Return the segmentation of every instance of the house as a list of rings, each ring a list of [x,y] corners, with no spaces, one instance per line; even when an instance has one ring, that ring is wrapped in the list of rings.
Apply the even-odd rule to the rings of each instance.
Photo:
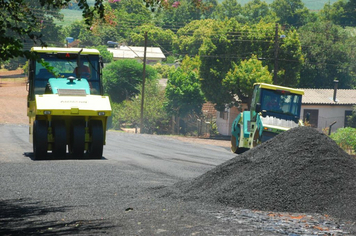
[[[354,105],[356,107],[356,90],[346,89],[301,89],[305,91],[302,100],[301,113],[300,118],[305,121],[309,113],[309,124],[320,131],[331,126],[331,131],[334,132],[339,128],[347,127],[347,116],[351,116]],[[217,117],[216,121],[219,133],[222,135],[230,136],[232,123],[239,113],[247,108],[246,104],[242,104],[242,107],[239,109],[235,107],[228,108],[223,112],[217,112]]]
[[[243,103],[242,105],[241,103],[241,108],[233,107],[224,109],[226,110],[222,112],[217,111],[216,123],[219,134],[227,136],[231,136],[231,130],[232,124],[233,122],[240,112],[247,109],[247,104]]]
[[[119,46],[115,48],[108,48],[107,50],[113,54],[113,58],[114,60],[127,59],[136,59],[137,61],[142,62],[144,57],[144,47],[128,46]],[[161,60],[166,58],[162,51],[159,47],[147,47],[146,50],[146,60],[147,64],[155,64],[160,62],[163,61]]]
[[[356,104],[356,90],[346,89],[303,89],[305,94],[302,98],[301,117],[304,121],[309,113],[310,117],[309,122],[311,126],[316,128],[320,131],[332,125],[331,130],[333,132],[340,128],[347,127],[347,116],[351,116],[353,108]]]

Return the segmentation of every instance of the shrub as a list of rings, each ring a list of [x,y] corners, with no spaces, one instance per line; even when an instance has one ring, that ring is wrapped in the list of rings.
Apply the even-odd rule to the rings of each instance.
[[[356,149],[356,130],[355,128],[347,127],[345,128],[341,128],[336,131],[336,132],[331,134],[330,136],[341,148],[347,152],[354,151],[355,153]]]

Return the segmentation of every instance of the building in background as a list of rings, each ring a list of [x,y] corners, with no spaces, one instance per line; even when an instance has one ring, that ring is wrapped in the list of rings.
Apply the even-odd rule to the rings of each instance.
[[[107,50],[113,54],[113,59],[115,60],[128,59],[135,59],[140,62],[142,62],[144,57],[144,47],[128,46],[119,46],[114,48],[110,47]],[[162,51],[159,47],[147,47],[146,52],[146,60],[147,64],[154,64],[159,63],[164,59],[166,58]]]

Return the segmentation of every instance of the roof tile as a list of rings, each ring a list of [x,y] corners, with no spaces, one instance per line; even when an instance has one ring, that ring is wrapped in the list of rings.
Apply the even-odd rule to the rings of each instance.
[[[338,89],[336,95],[336,102],[333,101],[334,91],[334,89],[301,89],[304,90],[304,94],[302,100],[302,104],[315,104],[336,105],[334,104],[343,105],[356,105],[356,90],[348,89]]]

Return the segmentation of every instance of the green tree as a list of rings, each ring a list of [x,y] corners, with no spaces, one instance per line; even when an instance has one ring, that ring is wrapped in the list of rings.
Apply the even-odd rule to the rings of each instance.
[[[319,15],[321,20],[324,21],[332,21],[334,24],[343,25],[347,22],[348,22],[348,19],[346,18],[345,7],[346,9],[347,0],[338,0],[338,1],[332,4],[330,4],[330,2],[325,4],[322,10],[320,10]]]
[[[168,80],[165,94],[167,101],[165,105],[167,111],[171,114],[173,114],[179,117],[184,117],[190,113],[200,114],[201,112],[202,105],[204,102],[204,97],[200,87],[198,74],[196,70],[194,72],[194,67],[189,67],[187,63],[184,67],[180,67],[175,71],[170,74]],[[188,57],[186,57],[187,60],[192,60]]]
[[[103,59],[103,63],[111,63],[113,60],[113,54],[107,50],[108,47],[104,45],[101,45],[94,47],[99,50],[100,54]]]
[[[129,38],[134,28],[142,25],[151,22],[151,13],[149,10],[141,0],[122,0],[111,3],[109,2],[106,6],[105,10],[104,23],[98,19],[93,27],[93,32],[104,37],[102,37],[105,43],[110,40],[113,41],[124,41]],[[105,34],[109,34],[106,37]]]
[[[24,41],[32,41],[43,46],[47,45],[45,41],[41,41],[41,34],[38,34],[41,23],[41,19],[36,16],[37,9],[33,8],[31,4],[38,4],[48,10],[48,13],[41,13],[42,18],[50,15],[57,14],[58,10],[72,5],[72,0],[38,0],[34,1],[20,0],[0,0],[0,9],[2,9],[2,13],[0,16],[0,60],[5,61],[11,58],[22,56],[29,57],[34,54],[24,47]],[[161,2],[149,0],[144,0],[144,4],[138,5],[139,1],[121,1],[124,2],[121,6],[120,1],[110,0],[104,8],[104,0],[94,0],[94,3],[91,7],[88,3],[88,0],[76,0],[75,3],[81,10],[87,29],[91,28],[96,31],[97,35],[102,34],[104,42],[109,35],[110,40],[117,40],[112,37],[117,35],[111,35],[116,31],[101,26],[100,21],[105,15],[105,21],[110,23],[112,27],[119,28],[119,34],[128,37],[129,33],[127,26],[137,23],[141,23],[150,18],[150,14],[148,8],[154,9],[157,7],[169,8],[165,1]],[[208,5],[198,0],[191,0],[192,6],[197,9],[202,9]],[[112,15],[104,11],[106,7],[110,8],[110,4],[118,6],[115,10],[115,17],[110,19]],[[137,14],[136,10],[136,6],[140,6],[140,12],[144,14]],[[128,12],[120,10],[123,4]],[[93,21],[95,17],[100,20],[95,21],[93,26]],[[128,21],[132,19],[135,21]],[[97,29],[94,28],[99,25]],[[55,36],[57,34],[51,34]]]
[[[134,32],[130,34],[132,45],[141,46],[145,45],[144,44],[144,33],[147,32],[148,45],[153,46],[164,48],[163,52],[167,57],[172,51],[172,47],[173,41],[176,39],[176,35],[170,30],[165,30],[159,27],[157,27],[151,24],[146,24],[135,28]]]
[[[209,20],[195,20],[191,22],[182,28],[178,30],[176,39],[173,43],[174,48],[177,53],[183,55],[190,55],[194,56],[198,54],[201,47],[206,37],[209,37],[214,34],[214,30],[216,27],[216,20],[207,19]]]
[[[353,64],[353,57],[348,56],[353,51],[350,45],[348,32],[339,26],[337,26],[330,22],[323,22],[319,21],[314,23],[310,23],[304,26],[299,29],[300,39],[302,45],[305,62],[302,67],[299,87],[314,88],[332,88],[334,79],[339,79],[339,87],[345,89],[352,88],[356,85],[353,73],[351,73],[350,68]]]
[[[164,104],[165,100],[164,90],[160,87],[157,79],[152,80],[148,81],[145,87],[145,102],[144,109],[143,122],[144,128],[146,133],[151,133],[164,134],[168,133],[169,121],[170,119],[164,108]],[[141,108],[141,92],[135,97],[130,100],[126,100],[119,104],[113,104],[113,120],[114,128],[118,129],[125,124],[135,127],[140,124]]]
[[[64,28],[64,31],[65,35],[69,37],[69,36],[75,38],[73,39],[78,39],[80,34],[82,30],[86,29],[86,25],[85,25],[84,21],[80,21],[78,20],[76,21],[75,21],[71,24],[68,26]]]
[[[10,27],[9,22],[15,23],[18,30],[21,27],[27,27],[20,22],[16,22],[11,19],[6,19],[8,24],[6,29],[1,29],[2,21],[0,15],[0,31],[5,32],[5,37],[8,36],[23,43],[23,49],[28,50],[33,46],[38,46],[35,41],[44,41],[50,46],[62,46],[64,42],[64,35],[62,32],[62,28],[54,23],[54,19],[60,20],[64,17],[60,14],[59,9],[48,8],[43,6],[38,1],[24,0],[24,4],[27,4],[29,9],[33,10],[33,16],[37,19],[38,23],[36,27],[33,28],[32,36],[34,37],[33,40],[26,40],[25,42],[22,36],[15,34],[13,27]],[[8,57],[9,60],[4,65],[9,65],[11,69],[15,69],[25,63],[26,59],[21,57],[21,53],[19,57],[13,57],[13,55],[6,55],[6,53],[11,52],[6,49],[5,55],[0,55],[0,61],[2,56]],[[19,12],[18,20],[23,16],[21,12]],[[5,45],[0,45],[0,52],[2,51],[1,47]],[[16,41],[12,41],[10,43],[16,43]],[[16,0],[14,3],[8,3],[11,4],[16,4]],[[0,0],[0,6],[2,4]],[[5,17],[7,14],[5,11]],[[5,41],[5,44],[9,43]],[[0,38],[1,41],[1,35]]]
[[[24,50],[24,40],[32,42],[40,42],[40,45],[46,45],[41,39],[40,29],[43,25],[43,20],[48,20],[47,15],[58,14],[58,10],[69,5],[71,0],[62,0],[58,1],[46,0],[31,1],[21,0],[11,0],[13,1],[0,0],[0,9],[2,9],[2,13],[0,16],[0,60],[6,61],[8,59],[20,56],[25,56],[30,57],[31,54],[29,49]],[[102,2],[104,0],[96,0],[95,4],[91,9],[85,0],[78,0],[78,5],[83,11],[83,16],[85,19],[87,24],[90,25],[96,11],[102,17],[104,12],[104,8]],[[40,12],[41,17],[38,16],[38,9],[33,5],[37,6],[40,3],[40,7],[49,11],[47,12]]]
[[[304,24],[308,21],[309,15],[309,11],[301,0],[274,0],[270,5],[271,9],[279,19],[279,23],[283,25],[285,24],[299,26]]]
[[[280,35],[286,34],[284,38],[279,38],[278,61],[278,74],[276,79],[275,84],[285,86],[294,87],[298,86],[300,79],[300,74],[301,68],[304,62],[302,50],[302,45],[300,41],[298,32],[295,30],[291,30],[287,32],[281,32]],[[273,68],[272,63],[274,64],[274,59],[268,62],[269,68]]]
[[[159,75],[159,78],[168,78],[169,74],[175,70],[175,68],[176,67],[167,65],[165,64],[157,63],[154,65],[151,66],[156,70],[158,75]]]
[[[240,99],[248,97],[250,98],[252,94],[253,88],[253,84],[259,82],[272,84],[272,74],[268,70],[267,66],[263,66],[261,60],[258,60],[256,56],[252,56],[252,58],[243,61],[238,65],[234,63],[232,68],[226,75],[222,82],[224,86],[228,87],[230,89],[230,93],[233,98],[236,93]],[[237,105],[238,101],[235,100],[233,105]]]
[[[226,18],[234,18],[237,20],[242,20],[241,17],[242,8],[240,4],[236,1],[238,0],[224,0],[219,4],[217,5],[215,11],[214,9],[213,15],[215,19],[223,20]]]
[[[204,1],[196,0],[198,1],[184,0],[178,1],[170,0],[168,4],[174,6],[174,3],[179,3],[178,7],[171,7],[164,9],[158,13],[156,17],[158,22],[161,22],[161,26],[162,25],[168,26],[173,29],[178,29],[184,26],[194,20],[207,19],[211,19],[213,14],[214,10],[218,4],[216,0],[210,0]]]
[[[130,59],[121,60],[115,61],[106,66],[103,70],[103,84],[105,92],[110,95],[112,101],[118,103],[132,98],[140,93],[140,88],[137,86],[142,83],[143,75],[143,65],[135,60]],[[147,65],[146,68],[146,78],[149,80],[156,78],[156,72],[151,66]]]
[[[201,87],[207,100],[215,104],[218,110],[224,109],[225,105],[234,101],[233,94],[229,93],[230,89],[221,83],[234,64],[240,64],[241,60],[247,59],[254,55],[261,59],[263,64],[268,66],[271,71],[274,69],[275,48],[275,24],[260,22],[258,24],[250,25],[244,25],[231,18],[223,21],[213,20],[205,20],[192,22],[185,27],[179,30],[177,43],[174,44],[179,46],[178,52],[182,54],[187,53],[194,56],[197,52],[200,57],[201,63],[200,67]],[[294,31],[286,32],[279,30],[280,34],[286,36],[280,43],[278,62],[279,73],[275,83],[279,85],[289,86],[296,85],[299,80],[299,70],[302,59],[301,46],[298,38],[298,34]]]
[[[321,19],[331,21],[335,24],[343,26],[350,26],[354,27],[356,23],[356,17],[355,13],[356,5],[356,1],[354,0],[338,0],[338,1],[332,4],[328,3],[324,5],[324,7],[320,12]]]
[[[76,40],[79,40],[79,44],[78,47],[91,47],[102,44],[105,44],[102,39],[101,36],[93,33],[92,28],[89,31],[86,27],[86,23],[82,20],[83,21],[76,21],[64,29],[64,31],[67,37],[68,36],[72,37]]]
[[[245,19],[245,21],[251,24],[255,24],[261,21],[262,19],[267,22],[275,22],[276,20],[276,16],[271,14],[272,13],[268,5],[265,1],[257,0],[252,0],[248,2],[242,7],[242,14]]]

